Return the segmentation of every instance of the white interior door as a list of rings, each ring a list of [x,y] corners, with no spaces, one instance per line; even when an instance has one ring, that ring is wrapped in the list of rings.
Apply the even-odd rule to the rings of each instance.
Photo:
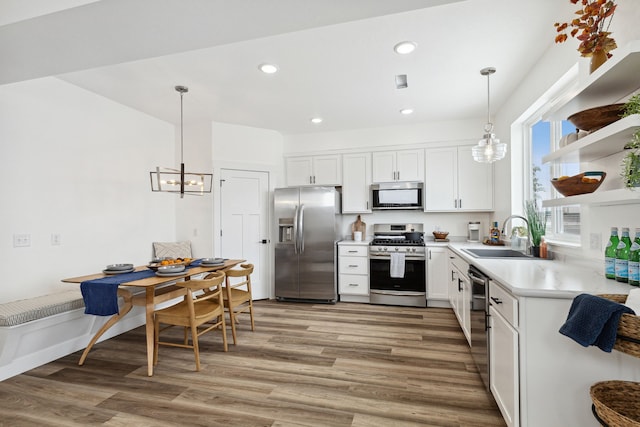
[[[221,255],[226,258],[244,259],[255,265],[254,272],[251,277],[253,299],[266,299],[270,297],[269,280],[268,244],[269,234],[269,172],[221,169]]]

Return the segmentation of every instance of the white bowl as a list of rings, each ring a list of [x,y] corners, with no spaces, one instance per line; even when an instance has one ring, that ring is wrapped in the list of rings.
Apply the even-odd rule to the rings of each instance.
[[[107,265],[106,270],[113,271],[122,271],[131,269],[134,267],[133,264],[127,264],[115,264]]]
[[[174,273],[181,272],[185,270],[185,266],[183,265],[167,265],[165,266],[160,266],[157,271],[160,273]]]

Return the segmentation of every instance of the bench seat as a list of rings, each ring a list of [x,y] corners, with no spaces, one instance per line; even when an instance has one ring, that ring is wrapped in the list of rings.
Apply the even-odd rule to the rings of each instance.
[[[61,313],[85,307],[82,296],[79,290],[70,290],[68,291],[5,303],[0,304],[0,327],[13,326]]]

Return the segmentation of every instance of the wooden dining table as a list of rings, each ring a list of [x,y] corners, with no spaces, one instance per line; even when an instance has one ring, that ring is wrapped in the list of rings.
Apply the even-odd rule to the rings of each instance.
[[[184,280],[190,280],[192,276],[215,271],[225,271],[247,260],[239,259],[228,259],[223,264],[212,266],[194,266],[186,269],[182,275],[169,277],[156,275],[137,280],[122,283],[118,286],[117,294],[124,299],[124,304],[97,332],[86,347],[79,361],[78,365],[83,365],[88,354],[92,347],[104,333],[121,319],[135,306],[145,306],[146,320],[146,333],[148,376],[153,376],[154,330],[154,312],[156,305],[185,295],[186,293],[183,287],[175,286],[174,282]],[[61,282],[79,284],[86,281],[108,277],[103,272],[89,275],[64,279]],[[144,288],[144,292],[133,294],[129,288]],[[134,271],[142,271],[149,268],[146,266],[137,266]]]

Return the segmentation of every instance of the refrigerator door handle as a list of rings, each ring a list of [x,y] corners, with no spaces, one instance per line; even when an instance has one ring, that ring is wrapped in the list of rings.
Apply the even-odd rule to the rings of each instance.
[[[298,220],[299,220],[298,232],[299,246],[298,244],[299,252],[300,254],[304,253],[304,213],[305,205],[301,203],[299,210],[299,216]]]
[[[294,253],[298,255],[298,240],[299,230],[298,226],[299,216],[299,207],[300,206],[296,205],[294,216],[293,225],[293,237]]]

